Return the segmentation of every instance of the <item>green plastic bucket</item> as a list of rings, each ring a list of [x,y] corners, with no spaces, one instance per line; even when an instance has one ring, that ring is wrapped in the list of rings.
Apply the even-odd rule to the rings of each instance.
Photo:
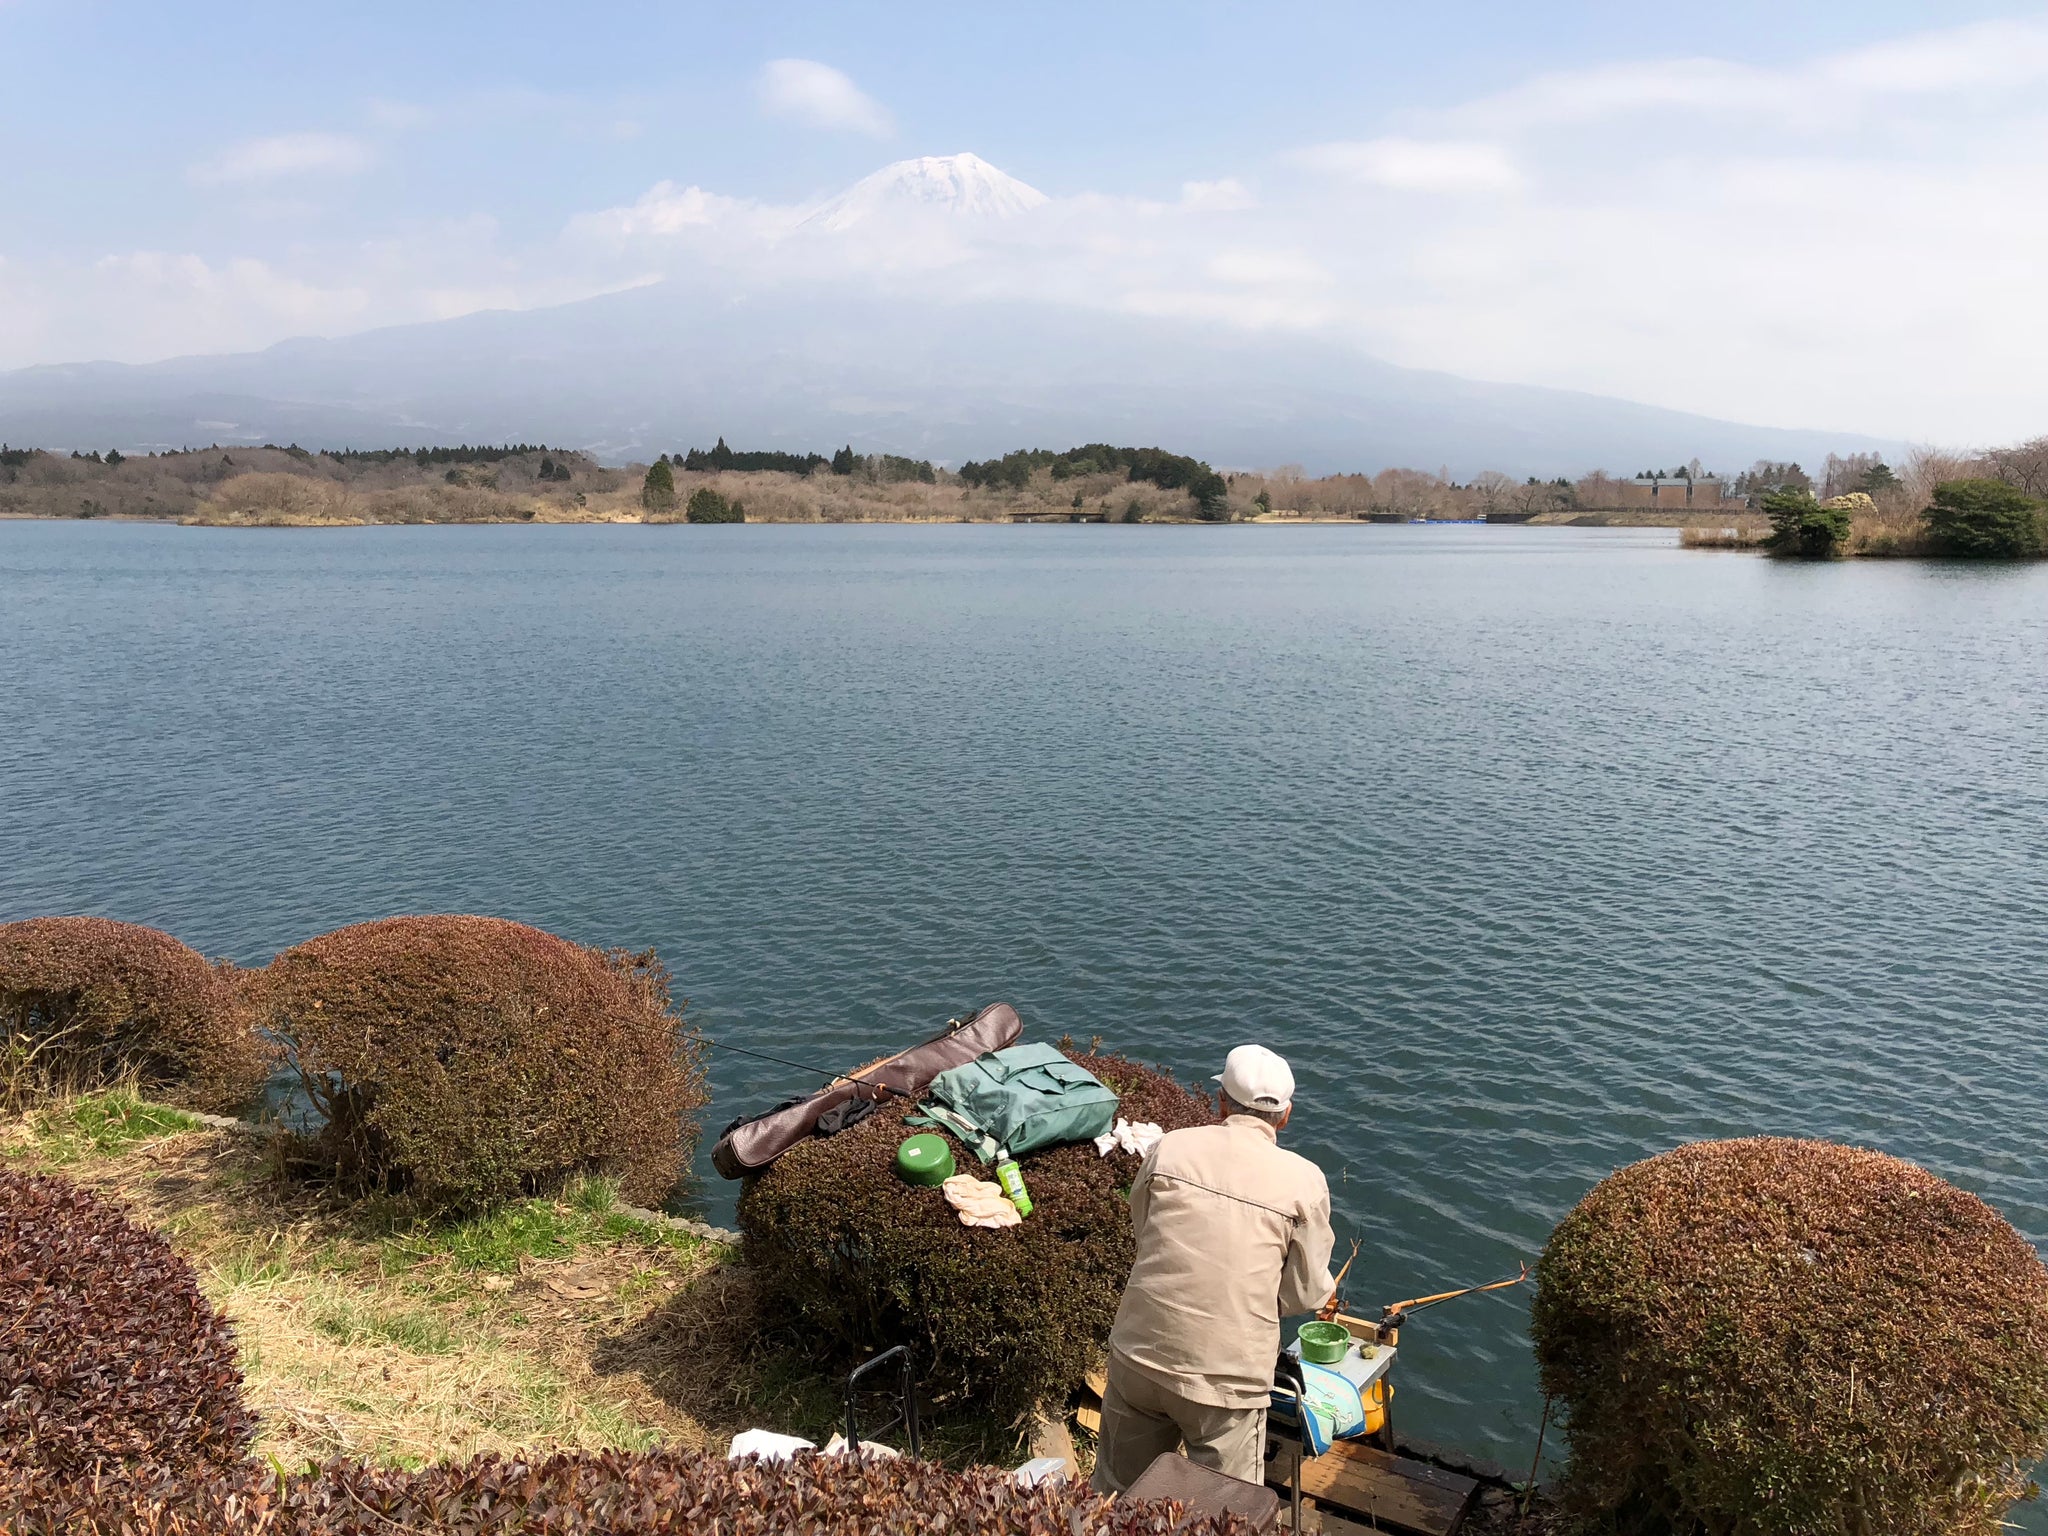
[[[1344,1359],[1351,1345],[1351,1335],[1343,1325],[1332,1322],[1317,1320],[1304,1323],[1298,1328],[1297,1337],[1300,1348],[1300,1358],[1306,1362],[1327,1365],[1336,1364]]]
[[[929,1186],[939,1184],[955,1174],[955,1164],[951,1148],[943,1138],[935,1134],[925,1133],[909,1137],[899,1145],[895,1158],[895,1168],[899,1177],[914,1185]]]

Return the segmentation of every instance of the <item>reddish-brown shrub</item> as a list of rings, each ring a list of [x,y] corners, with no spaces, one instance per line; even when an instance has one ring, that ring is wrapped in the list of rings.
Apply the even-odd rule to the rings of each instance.
[[[1757,1138],[1690,1145],[1623,1169],[1596,1187],[1553,1233],[1539,1266],[1532,1328],[1544,1386],[1566,1409],[1571,1453],[1563,1494],[1577,1516],[1608,1531],[1879,1536],[1990,1533],[2026,1484],[2026,1468],[2048,1448],[2048,1272],[2031,1246],[1985,1203],[1914,1166],[1882,1154],[1815,1141]]]
[[[1103,1158],[1090,1143],[1048,1149],[1019,1160],[1035,1209],[1018,1227],[996,1230],[964,1228],[938,1189],[911,1187],[894,1176],[892,1159],[911,1106],[893,1099],[852,1129],[797,1145],[747,1186],[737,1207],[746,1256],[770,1309],[779,1309],[816,1340],[852,1353],[901,1342],[913,1343],[927,1387],[943,1398],[978,1401],[1007,1414],[1066,1397],[1104,1346],[1134,1255],[1126,1192],[1140,1160],[1118,1150]],[[1119,1057],[1068,1052],[1119,1094],[1124,1118],[1175,1128],[1214,1121],[1211,1103],[1167,1078]],[[960,1154],[961,1171],[976,1171],[973,1158]]]
[[[231,1328],[198,1291],[190,1269],[159,1234],[129,1223],[114,1205],[64,1182],[0,1168],[0,1468],[64,1479],[101,1465],[155,1464],[183,1471],[234,1464],[254,1428],[240,1396],[241,1377]]]
[[[397,1532],[486,1532],[496,1536],[792,1536],[902,1536],[942,1530],[950,1536],[1250,1536],[1242,1516],[1190,1519],[1176,1502],[1105,1501],[1081,1485],[1020,1489],[1006,1473],[990,1469],[960,1472],[908,1459],[853,1461],[807,1453],[786,1463],[732,1462],[694,1452],[563,1453],[530,1463],[489,1457],[416,1471],[339,1462],[284,1480],[253,1466],[203,1480],[158,1476],[65,1485],[0,1482],[0,1509],[15,1536],[379,1536]]]
[[[406,1193],[433,1203],[470,1203],[543,1190],[580,1171],[615,1176],[628,1200],[657,1204],[676,1183],[697,1130],[692,1115],[706,1101],[701,1042],[670,1001],[667,973],[653,955],[587,949],[535,928],[485,916],[394,917],[341,929],[288,950],[273,962],[264,988],[268,1019],[323,1123],[304,1143],[318,1160],[351,1186]]]
[[[15,1098],[56,1089],[88,1089],[132,1074],[140,1084],[202,1108],[231,1111],[251,1100],[266,1076],[269,1058],[253,1027],[254,1017],[232,966],[210,962],[165,933],[142,926],[89,917],[51,917],[0,924],[0,1096]]]

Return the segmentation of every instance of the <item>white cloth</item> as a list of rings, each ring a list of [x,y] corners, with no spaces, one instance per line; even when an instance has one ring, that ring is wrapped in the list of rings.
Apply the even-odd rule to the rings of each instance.
[[[963,1225],[974,1227],[1001,1228],[1018,1225],[1022,1218],[999,1184],[978,1179],[971,1174],[957,1174],[945,1180],[941,1187],[946,1199],[956,1210]]]
[[[739,1433],[733,1437],[727,1459],[739,1459],[750,1455],[757,1456],[764,1461],[786,1461],[798,1451],[817,1449],[814,1443],[798,1437],[756,1428]]]
[[[1160,1125],[1148,1122],[1132,1122],[1119,1118],[1111,1130],[1093,1139],[1100,1157],[1118,1149],[1142,1157],[1147,1156],[1165,1133]]]

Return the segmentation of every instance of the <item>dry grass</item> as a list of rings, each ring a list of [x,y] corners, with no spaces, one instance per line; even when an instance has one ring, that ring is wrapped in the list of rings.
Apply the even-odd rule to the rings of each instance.
[[[1758,550],[1771,531],[1768,521],[1759,517],[1734,517],[1722,521],[1689,523],[1680,530],[1681,547],[1692,549],[1727,550]]]
[[[738,1265],[726,1267],[720,1247],[622,1216],[604,1186],[586,1186],[557,1201],[528,1201],[460,1226],[384,1228],[275,1178],[261,1145],[121,1095],[89,1095],[0,1125],[0,1156],[18,1165],[54,1171],[119,1197],[193,1262],[204,1291],[236,1322],[251,1403],[263,1422],[256,1450],[289,1466],[338,1454],[409,1465],[492,1450],[674,1446],[721,1449],[733,1429],[755,1422],[748,1307],[734,1298]],[[667,1354],[669,1340],[696,1345],[685,1360]]]

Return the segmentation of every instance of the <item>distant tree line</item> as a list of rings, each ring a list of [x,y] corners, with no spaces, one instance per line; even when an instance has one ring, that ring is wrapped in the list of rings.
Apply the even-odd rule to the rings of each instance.
[[[734,471],[745,472],[776,471],[807,476],[829,462],[825,456],[814,452],[801,454],[775,450],[736,451],[729,448],[721,435],[711,450],[691,448],[682,454],[668,456],[688,472]]]
[[[661,458],[686,471],[709,472],[783,472],[807,477],[825,467],[831,474],[848,477],[861,474],[880,483],[916,482],[936,484],[937,468],[928,460],[918,460],[886,453],[872,456],[857,455],[848,444],[829,457],[815,452],[797,453],[778,450],[732,450],[720,436],[711,450],[691,448],[680,454],[665,454]]]

